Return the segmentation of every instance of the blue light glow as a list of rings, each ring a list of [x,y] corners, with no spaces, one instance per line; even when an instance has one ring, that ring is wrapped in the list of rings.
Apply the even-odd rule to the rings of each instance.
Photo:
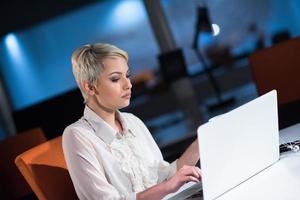
[[[12,60],[17,64],[22,62],[23,60],[21,50],[17,36],[13,33],[9,33],[4,39],[5,44],[8,52]]]
[[[127,29],[139,24],[143,20],[144,16],[144,8],[141,1],[120,1],[116,6],[112,12],[112,17],[111,15],[112,23],[113,23],[115,27],[117,27],[121,29]]]
[[[19,38],[21,34],[11,33],[4,37],[3,44],[1,59],[3,61],[5,68],[4,66],[1,70],[5,76],[6,82],[8,89],[9,94],[12,101],[13,110],[17,110],[27,105],[32,104],[34,100],[38,95],[41,90],[38,78],[39,75],[36,69],[39,69],[34,67],[32,61],[29,57],[30,53],[27,47],[22,39]]]

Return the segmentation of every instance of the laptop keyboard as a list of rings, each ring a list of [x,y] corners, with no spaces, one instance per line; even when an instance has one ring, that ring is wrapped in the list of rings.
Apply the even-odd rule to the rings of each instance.
[[[203,190],[201,190],[191,196],[185,199],[190,200],[197,200],[195,199],[202,200],[203,198]]]
[[[195,199],[199,199],[201,200],[203,195],[202,192],[202,183],[200,182],[195,184],[190,187],[189,187],[182,191],[167,200],[181,200],[188,199],[190,200]]]

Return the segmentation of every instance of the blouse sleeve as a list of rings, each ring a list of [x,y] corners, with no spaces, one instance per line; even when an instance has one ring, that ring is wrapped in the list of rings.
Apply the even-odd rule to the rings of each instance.
[[[63,149],[65,158],[69,172],[77,193],[80,199],[85,199],[94,200],[98,199],[119,200],[136,199],[136,193],[130,192],[126,194],[121,194],[110,184],[108,182],[105,176],[104,169],[96,158],[96,154],[91,143],[79,131],[75,129],[67,128],[63,135]]]
[[[177,160],[173,161],[171,164],[163,159],[162,153],[161,152],[157,144],[153,138],[152,135],[146,126],[139,118],[132,114],[133,118],[134,116],[135,121],[139,127],[143,130],[143,133],[145,133],[146,140],[150,143],[151,146],[153,151],[160,157],[160,162],[158,168],[158,182],[161,182],[172,177],[177,171]]]

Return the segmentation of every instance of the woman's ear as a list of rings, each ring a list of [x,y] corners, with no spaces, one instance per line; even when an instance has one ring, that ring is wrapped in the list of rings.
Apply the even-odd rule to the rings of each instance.
[[[87,80],[84,80],[83,83],[83,87],[86,93],[87,94],[91,96],[95,95],[95,88],[93,86],[89,84]]]

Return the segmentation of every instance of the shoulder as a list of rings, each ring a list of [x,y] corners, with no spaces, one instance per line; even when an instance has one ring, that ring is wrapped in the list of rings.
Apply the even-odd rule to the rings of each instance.
[[[79,119],[79,120],[71,124],[65,128],[62,136],[63,138],[63,143],[73,144],[76,143],[89,143],[90,140],[93,140],[93,136],[94,136],[92,128],[88,126],[86,122],[82,119]]]
[[[82,130],[88,129],[88,127],[87,127],[82,119],[79,119],[79,120],[69,125],[64,129],[63,136],[68,136],[72,134],[79,134],[83,131]]]

